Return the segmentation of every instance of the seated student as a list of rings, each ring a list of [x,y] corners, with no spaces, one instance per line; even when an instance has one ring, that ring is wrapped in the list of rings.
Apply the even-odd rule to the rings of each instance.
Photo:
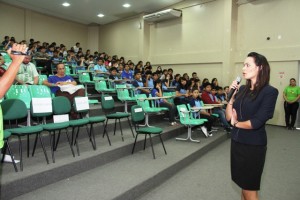
[[[43,84],[51,88],[51,92],[55,94],[55,96],[64,96],[68,98],[71,104],[72,105],[73,105],[74,99],[76,96],[80,96],[84,97],[85,95],[85,90],[82,88],[78,89],[73,93],[72,94],[66,91],[61,91],[61,89],[59,86],[69,85],[72,86],[72,85],[75,86],[78,84],[76,82],[71,76],[65,75],[65,67],[63,63],[59,63],[56,67],[57,73],[56,75],[48,77],[48,80],[44,80]],[[77,119],[77,114],[73,112],[73,109],[71,112],[71,117],[75,119],[76,117]]]
[[[165,76],[165,79],[161,79],[162,81],[162,88],[164,92],[168,92],[169,91],[168,88],[169,86],[170,88],[171,76],[172,75],[168,74]]]
[[[52,59],[51,57],[52,64],[56,66],[58,63],[62,62],[62,57],[59,56],[59,51],[57,50],[56,49],[53,53]]]
[[[146,94],[147,96],[151,93],[150,92],[148,89],[142,88],[140,87],[146,87],[145,83],[145,79],[144,81],[141,76],[141,72],[137,71],[134,76],[134,82],[133,80],[132,84],[136,89],[137,87],[136,94]]]
[[[104,60],[100,58],[97,60],[97,65],[94,66],[94,70],[97,74],[97,77],[104,77],[105,75],[106,73],[107,75],[108,71],[105,66],[104,64]]]
[[[175,120],[175,117],[176,109],[175,105],[170,103],[165,99],[160,99],[156,100],[156,103],[159,104],[160,107],[165,107],[169,109],[169,121],[172,126],[177,124]],[[155,87],[152,89],[151,93],[152,97],[161,97],[163,96],[162,91],[162,87],[161,80],[158,79],[155,83]]]
[[[220,104],[220,100],[219,102],[216,97],[211,93],[212,87],[211,88],[211,83],[207,82],[203,85],[204,88],[202,92],[202,99],[205,104]],[[225,117],[225,112],[222,108],[218,107],[214,107],[216,108],[213,108],[213,113],[215,113],[219,115],[222,125],[223,123],[224,129],[228,132],[232,131],[231,130],[230,126],[227,121]]]
[[[128,64],[125,64],[124,69],[121,74],[121,78],[126,80],[131,81],[133,79],[133,75],[132,72],[131,72]]]
[[[151,71],[145,71],[144,80],[145,78],[145,83],[146,87],[154,88],[154,82],[152,78],[152,74]]]
[[[180,74],[176,74],[174,79],[171,83],[172,88],[173,87],[177,87],[180,83],[179,82],[179,80],[181,76]]]
[[[110,71],[109,79],[113,80],[121,80],[118,75],[117,70],[117,68],[116,67],[112,67],[111,66]],[[114,82],[112,82],[112,87],[115,88],[115,85],[118,83],[116,81]]]
[[[119,80],[120,78],[118,76],[117,72],[117,68],[116,67],[112,67],[111,66],[110,71],[109,79],[114,80]]]
[[[217,90],[217,94],[216,95],[217,99],[221,102],[225,102],[226,100],[226,98],[222,87],[218,87]]]
[[[94,67],[95,66],[94,57],[95,56],[91,55],[87,58],[89,59],[85,61],[85,65],[89,67],[87,68]]]
[[[156,72],[153,72],[148,81],[147,87],[155,88],[154,87],[154,85],[157,80],[159,80],[158,75]],[[148,73],[150,73],[149,71]]]
[[[229,86],[225,86],[224,88],[224,92],[225,100],[228,101],[228,94],[230,90],[229,91]]]
[[[79,58],[79,62],[78,60],[76,70],[85,70],[87,69],[89,71],[94,71],[94,67],[88,67],[86,63],[84,62],[86,61],[84,55],[81,55]]]
[[[36,66],[37,66],[40,67],[38,66],[44,67],[47,74],[52,74],[51,63],[50,57],[46,52],[46,48],[43,46],[41,46],[39,50],[39,51],[34,54],[34,58],[36,61]]]
[[[212,136],[212,125],[215,120],[216,122],[216,117],[212,115],[208,112],[204,110],[200,110],[200,118],[203,118],[209,120],[204,124],[205,126],[204,128],[202,125],[201,129],[206,136],[206,137],[211,136]],[[199,96],[199,90],[196,88],[194,88],[192,92],[192,98],[189,103],[191,107],[201,107],[201,99]],[[199,115],[199,112],[193,114],[196,119]]]
[[[189,103],[189,91],[187,83],[187,80],[183,77],[181,77],[179,81],[181,83],[177,86],[176,91],[176,96],[174,100],[175,105],[185,104]]]
[[[29,62],[31,61],[31,57],[30,55],[26,55],[19,69],[15,79],[16,83],[17,84],[28,85],[37,85],[38,83],[39,75],[37,71],[36,67],[33,63]]]

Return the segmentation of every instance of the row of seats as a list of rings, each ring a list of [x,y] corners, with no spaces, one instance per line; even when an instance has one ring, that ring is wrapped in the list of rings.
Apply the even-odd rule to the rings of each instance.
[[[118,121],[123,142],[124,140],[120,119],[126,118],[133,134],[134,135],[129,118],[130,114],[126,112],[121,113],[119,112],[115,113],[105,112],[105,116],[88,117],[77,120],[71,120],[66,122],[45,124],[45,121],[43,124],[36,126],[28,126],[24,128],[14,128],[5,130],[5,135],[6,147],[11,155],[12,155],[8,140],[11,134],[17,136],[19,140],[20,158],[20,169],[23,170],[22,153],[22,136],[28,136],[34,134],[36,137],[32,155],[34,155],[37,140],[39,140],[43,149],[47,163],[49,163],[47,155],[41,135],[42,130],[49,132],[51,152],[53,162],[55,162],[54,153],[57,147],[61,131],[65,130],[70,147],[73,156],[75,156],[73,146],[76,146],[78,155],[79,155],[79,149],[77,140],[80,127],[90,125],[88,129],[88,135],[94,149],[96,149],[96,143],[93,128],[93,124],[102,122],[104,125],[103,137],[106,133],[110,145],[111,145],[109,137],[106,130],[108,121],[110,119],[114,119],[116,123]],[[37,117],[45,117],[54,114],[65,114],[70,112],[71,106],[69,101],[64,97],[52,97],[49,89],[47,86],[39,85],[21,86],[23,85],[14,85],[7,94],[6,99],[2,104],[3,109],[4,119],[9,121],[26,117],[29,109],[31,115]],[[147,99],[146,95],[139,95],[131,96],[127,85],[116,85],[119,100],[126,102],[130,101],[137,102],[138,105],[131,107],[131,118],[137,132],[135,143],[138,134],[148,134],[151,142],[151,134],[161,134],[162,130],[157,127],[153,129],[148,125],[149,115],[152,113],[165,111],[168,109],[157,107],[153,101]],[[191,127],[203,124],[205,120],[193,118],[192,114],[186,114],[190,110],[184,110],[185,105],[181,105],[177,107],[180,118],[180,122],[188,127],[188,135],[191,135]],[[32,103],[31,98],[52,98],[52,112],[40,113],[34,113],[32,109]],[[113,110],[115,106],[113,97],[105,94],[101,95],[101,102],[103,111],[108,111]],[[138,126],[139,123],[144,120],[147,126],[143,129]],[[89,112],[87,110],[78,110],[75,103],[74,108],[76,112],[83,113]],[[67,131],[70,126],[72,130],[72,137],[70,138]],[[164,93],[164,95],[174,96],[174,93]],[[135,114],[142,115],[136,119],[134,116]],[[27,156],[29,156],[29,145],[27,151]],[[10,110],[16,107],[18,111]],[[12,106],[14,105],[23,104],[23,106]],[[155,159],[155,155],[152,146],[153,156]],[[13,162],[16,172],[17,170],[15,163]],[[134,152],[135,142],[134,144],[132,152]],[[115,135],[116,126],[113,130]],[[57,140],[55,139],[58,131]],[[172,101],[172,97],[168,100]],[[165,147],[163,145],[165,152],[166,153]]]

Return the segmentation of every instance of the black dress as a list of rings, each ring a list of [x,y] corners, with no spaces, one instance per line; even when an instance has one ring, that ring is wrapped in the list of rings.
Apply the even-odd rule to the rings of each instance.
[[[232,180],[244,190],[252,190],[256,191],[260,189],[261,176],[263,171],[265,161],[267,146],[267,137],[265,127],[265,122],[273,117],[276,102],[278,94],[278,90],[271,86],[267,85],[260,91],[258,95],[254,98],[255,95],[250,91],[244,94],[245,86],[241,86],[239,93],[244,95],[238,95],[232,107],[237,111],[237,120],[241,122],[250,120],[252,129],[247,129],[233,128],[232,132],[231,153],[231,172]]]

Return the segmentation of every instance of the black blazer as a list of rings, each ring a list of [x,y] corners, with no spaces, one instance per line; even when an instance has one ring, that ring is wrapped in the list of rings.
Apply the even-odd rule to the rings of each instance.
[[[278,90],[270,85],[267,85],[261,90],[255,99],[251,96],[251,93],[247,93],[244,97],[237,98],[233,104],[233,108],[237,111],[237,120],[242,122],[249,120],[251,121],[252,129],[243,129],[234,127],[232,131],[232,140],[245,144],[256,145],[267,145],[267,137],[265,127],[266,122],[273,117],[276,102],[278,95]],[[243,92],[246,86],[241,86],[238,92]]]

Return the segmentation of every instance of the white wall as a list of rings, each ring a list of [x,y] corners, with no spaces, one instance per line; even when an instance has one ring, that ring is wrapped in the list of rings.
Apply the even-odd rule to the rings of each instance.
[[[69,47],[74,46],[76,42],[80,42],[83,49],[87,48],[87,36],[88,31],[87,26],[77,23],[45,15],[25,9],[23,9],[12,6],[6,4],[0,3],[0,26],[1,24],[0,32],[1,40],[5,35],[14,36],[18,42],[19,41],[26,39],[28,42],[31,37],[42,42],[55,42],[58,44],[62,43]]]

